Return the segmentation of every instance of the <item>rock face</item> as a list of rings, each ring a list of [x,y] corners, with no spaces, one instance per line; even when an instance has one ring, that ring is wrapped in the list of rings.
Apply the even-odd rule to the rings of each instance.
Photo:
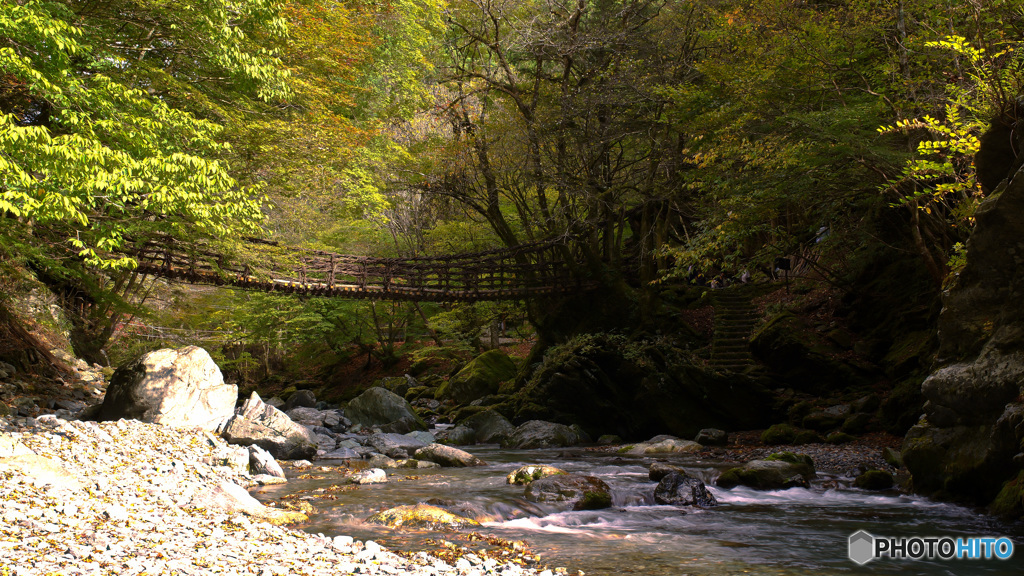
[[[592,476],[567,474],[543,477],[532,482],[527,486],[524,496],[527,500],[535,502],[569,502],[574,510],[593,510],[611,507],[611,499],[610,488],[604,481]]]
[[[412,406],[403,398],[383,388],[373,387],[351,401],[346,408],[346,416],[352,423],[367,427],[390,425],[401,423],[407,425],[408,431],[415,430],[427,430],[427,425],[413,410]]]
[[[925,397],[924,418],[908,432],[903,444],[903,461],[912,475],[912,488],[917,492],[983,505],[991,502],[1004,485],[1014,479],[1019,470],[1013,459],[1024,459],[1024,403],[1020,402],[1024,391],[1024,254],[1024,172],[1018,171],[1008,183],[1001,184],[976,210],[976,227],[968,242],[966,264],[953,285],[943,295],[943,308],[939,320],[939,361],[945,363],[925,380],[921,389]]]
[[[592,434],[615,434],[624,438],[646,437],[665,432],[684,438],[693,438],[702,428],[745,429],[766,427],[776,419],[771,410],[773,396],[763,380],[749,376],[733,374],[727,376],[693,364],[683,347],[677,349],[660,342],[637,342],[618,335],[597,334],[581,336],[548,351],[542,364],[510,403],[516,421],[537,420],[575,422]]]
[[[483,461],[469,453],[450,446],[435,443],[415,451],[414,457],[418,460],[424,460],[437,463],[444,467],[460,467],[481,466],[486,464]]]
[[[700,480],[678,472],[671,472],[661,479],[654,493],[655,502],[659,504],[682,506],[713,507],[718,504],[717,500],[707,489],[704,483]]]
[[[436,530],[457,530],[469,526],[479,526],[478,522],[472,519],[462,517],[435,506],[423,504],[408,506],[400,506],[377,513],[366,519],[367,523],[388,526],[394,528],[406,527],[410,528]]]
[[[741,467],[729,469],[717,479],[716,484],[721,487],[726,488],[742,485],[761,490],[774,490],[798,487],[808,488],[808,480],[816,475],[812,460],[807,456],[785,452],[773,454],[764,460],[755,460],[748,462]]]
[[[253,393],[235,416],[225,426],[222,434],[228,442],[244,446],[257,445],[266,450],[276,458],[286,460],[307,459],[316,455],[317,450],[316,437],[305,427],[295,423],[285,414],[276,408],[263,403],[257,393]]]
[[[145,422],[177,427],[197,426],[207,430],[216,430],[232,416],[238,395],[237,386],[225,384],[220,370],[206,351],[198,347],[190,346],[178,350],[163,349],[145,354],[138,359],[115,370],[98,414],[98,420],[136,419]]]
[[[460,425],[453,428],[441,431],[437,437],[439,443],[451,445],[470,445],[475,443],[476,439],[476,435],[473,429]]]
[[[475,432],[476,443],[494,443],[501,444],[515,432],[516,427],[509,422],[504,416],[494,410],[486,410],[468,417],[460,423]]]
[[[579,443],[579,437],[570,427],[560,424],[545,421],[533,420],[520,425],[502,444],[503,448],[518,449],[528,449],[572,446]]]
[[[515,363],[503,352],[499,350],[490,350],[475,358],[451,378],[447,384],[440,389],[440,396],[453,399],[457,404],[467,404],[488,395],[497,393],[501,383],[515,377],[517,369]]]

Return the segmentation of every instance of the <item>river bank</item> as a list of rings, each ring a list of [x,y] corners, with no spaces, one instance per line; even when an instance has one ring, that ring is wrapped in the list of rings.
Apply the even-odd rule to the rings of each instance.
[[[38,418],[0,418],[0,571],[4,576],[142,574],[190,575],[223,574],[269,576],[283,574],[391,574],[419,576],[500,574],[510,576],[544,575],[545,571],[468,555],[450,563],[422,552],[398,556],[369,540],[359,541],[343,535],[328,537],[274,524],[292,515],[248,501],[238,491],[257,482],[231,455],[231,447],[214,435],[196,430],[179,430],[127,420],[103,423],[61,420],[51,415]]]

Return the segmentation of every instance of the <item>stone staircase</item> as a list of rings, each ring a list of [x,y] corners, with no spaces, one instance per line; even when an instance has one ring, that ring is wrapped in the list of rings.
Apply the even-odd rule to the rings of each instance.
[[[751,295],[745,291],[722,289],[711,292],[714,306],[714,333],[709,364],[714,370],[746,373],[759,370],[760,366],[754,359],[750,351],[749,339],[753,329],[759,318],[756,309],[751,302]]]

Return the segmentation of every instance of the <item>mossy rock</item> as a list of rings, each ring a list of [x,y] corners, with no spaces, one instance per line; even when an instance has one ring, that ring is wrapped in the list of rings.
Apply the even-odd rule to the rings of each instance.
[[[515,484],[526,485],[533,481],[547,476],[568,474],[567,472],[555,467],[544,465],[527,465],[518,468],[509,473],[506,478],[506,484]]]
[[[809,488],[808,478],[813,477],[815,473],[813,466],[808,464],[809,457],[784,452],[784,457],[778,457],[772,460],[753,460],[740,467],[730,469],[721,474],[715,483],[720,487],[727,488],[742,485],[761,490],[776,490],[796,487]],[[795,462],[785,458],[794,457]]]
[[[597,510],[611,507],[612,503],[611,495],[607,492],[597,491],[585,491],[580,501],[574,506],[574,510]]]
[[[792,444],[796,437],[797,431],[794,427],[788,424],[783,423],[773,425],[763,432],[761,436],[761,441],[766,445]]]
[[[449,417],[452,422],[461,422],[477,414],[490,410],[492,408],[488,406],[473,406],[458,406],[456,407],[448,413]]]
[[[829,435],[825,440],[826,443],[834,445],[845,444],[856,440],[856,437],[846,433],[842,432],[837,432]]]
[[[471,361],[457,373],[449,379],[448,384],[444,389],[444,397],[448,397],[461,404],[466,404],[487,395],[498,393],[501,383],[514,379],[517,371],[517,365],[503,351],[495,349],[485,352]]]
[[[812,430],[798,430],[792,444],[799,445],[818,443],[823,442],[823,439],[819,433]]]
[[[990,512],[996,515],[1009,519],[1016,519],[1024,517],[1024,471],[1021,471],[1015,478],[1008,481],[1003,485],[1000,491],[989,507]]]
[[[442,530],[458,530],[468,526],[479,526],[478,522],[472,519],[459,516],[441,508],[425,504],[399,506],[375,514],[366,519],[368,523],[398,528],[402,527],[419,529]]]
[[[815,474],[814,464],[812,458],[807,455],[786,451],[771,454],[764,459],[767,461],[773,461],[784,462],[802,467],[799,473],[811,475]]]
[[[870,425],[872,418],[870,414],[866,413],[858,413],[850,416],[844,421],[840,429],[843,432],[851,434],[860,434],[866,432]]]
[[[894,483],[894,477],[888,472],[880,470],[869,470],[856,477],[854,484],[855,487],[866,490],[885,490],[893,487]]]
[[[899,451],[889,447],[887,447],[882,450],[882,457],[885,462],[898,469],[903,467],[903,463],[902,456]]]
[[[407,400],[411,401],[427,396],[431,395],[432,388],[426,386],[415,386],[409,388],[404,395]]]

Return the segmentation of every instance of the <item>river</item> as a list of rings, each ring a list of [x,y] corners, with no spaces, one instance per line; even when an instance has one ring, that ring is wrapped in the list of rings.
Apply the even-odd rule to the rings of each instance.
[[[475,446],[470,451],[487,462],[487,466],[459,469],[389,470],[390,483],[335,489],[342,480],[329,461],[307,470],[289,470],[290,481],[284,485],[263,487],[254,493],[259,499],[306,498],[319,510],[302,529],[309,532],[369,539],[396,550],[424,550],[427,539],[459,541],[459,534],[393,530],[364,523],[363,519],[381,509],[438,498],[455,505],[484,524],[475,532],[504,539],[524,541],[548,566],[562,566],[594,575],[642,574],[652,576],[760,574],[794,575],[823,574],[980,575],[1024,575],[1024,525],[1006,525],[969,508],[891,492],[868,492],[849,487],[852,479],[822,475],[807,489],[762,492],[742,487],[725,490],[712,485],[723,464],[680,457],[668,460],[707,482],[720,505],[709,509],[680,508],[653,504],[654,483],[648,479],[648,459],[579,450],[503,450],[493,446]],[[920,560],[881,558],[860,566],[848,559],[848,536],[862,528],[877,537],[986,536],[1011,538],[1017,550],[1009,560]],[[613,488],[613,507],[606,510],[575,512],[523,500],[523,487],[505,484],[505,474],[523,464],[548,464],[568,471],[598,476]]]

